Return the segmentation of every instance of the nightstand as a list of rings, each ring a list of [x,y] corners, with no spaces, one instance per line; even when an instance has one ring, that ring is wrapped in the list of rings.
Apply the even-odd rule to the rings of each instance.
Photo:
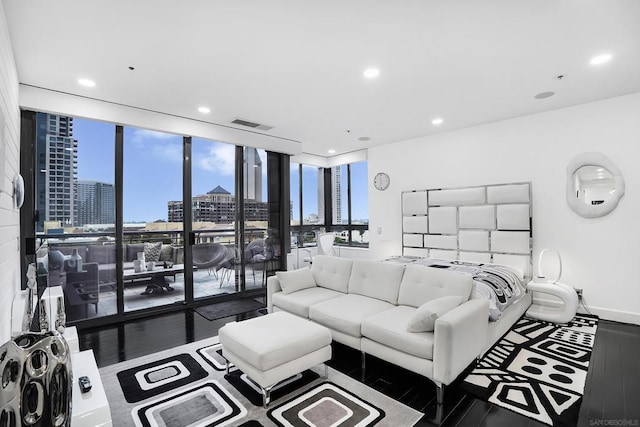
[[[552,299],[544,298],[534,298],[532,304],[526,313],[527,317],[554,323],[566,323],[573,319],[576,314],[579,302],[578,296],[574,288],[562,282],[542,282],[530,281],[527,285],[527,291],[549,295],[556,297]]]

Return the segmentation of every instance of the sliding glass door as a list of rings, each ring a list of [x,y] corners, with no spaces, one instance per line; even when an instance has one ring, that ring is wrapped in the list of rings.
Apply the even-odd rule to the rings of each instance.
[[[237,250],[235,238],[236,233],[235,166],[235,146],[215,141],[193,138],[191,144],[192,155],[191,170],[191,193],[192,221],[191,225],[193,238],[191,249],[193,262],[193,282],[194,300],[220,295],[234,294],[240,290],[237,271],[240,267],[240,256]]]
[[[122,276],[119,281],[123,288],[125,312],[179,303],[185,301],[184,246],[184,238],[182,218],[173,207],[183,201],[182,182],[183,138],[179,136],[136,128],[125,128],[123,140],[123,259],[119,260],[122,264]]]

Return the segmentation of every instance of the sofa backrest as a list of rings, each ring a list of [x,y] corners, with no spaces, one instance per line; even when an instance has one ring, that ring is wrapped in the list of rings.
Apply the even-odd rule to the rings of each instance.
[[[100,264],[115,264],[116,260],[116,244],[110,244],[108,245],[89,245],[88,250],[86,262],[96,262]]]
[[[473,281],[472,277],[461,273],[420,265],[406,265],[404,275],[400,287],[398,299],[398,304],[417,307],[428,301],[445,296],[461,296],[465,302],[470,298],[473,287]]]
[[[85,261],[87,257],[87,245],[50,245],[49,250],[58,250],[64,255],[71,255],[74,249],[77,249],[79,255]]]
[[[400,264],[390,263],[386,263],[378,261],[356,260],[355,259],[349,280],[348,293],[353,294],[357,294],[389,302],[393,304],[397,304],[399,288],[402,280],[404,270],[404,266]]]
[[[316,255],[311,266],[311,271],[317,285],[323,287],[346,293],[347,293],[349,280],[351,273],[353,262],[351,259],[322,255]]]

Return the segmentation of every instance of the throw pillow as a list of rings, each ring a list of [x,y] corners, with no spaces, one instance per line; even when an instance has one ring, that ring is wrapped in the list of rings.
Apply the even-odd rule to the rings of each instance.
[[[162,243],[158,242],[159,243],[144,243],[144,247],[145,261],[147,262],[151,261],[154,262],[158,262],[159,260]]]
[[[407,331],[412,332],[426,332],[433,331],[434,329],[436,319],[456,307],[462,302],[462,298],[458,296],[445,296],[426,302],[419,307],[409,321],[407,327]]]
[[[290,271],[277,271],[276,275],[280,283],[283,293],[288,294],[299,290],[316,287],[315,280],[311,271],[308,267]]]
[[[173,247],[172,245],[168,244],[163,244],[162,243],[159,257],[159,261],[172,261]],[[146,254],[145,257],[146,259]]]

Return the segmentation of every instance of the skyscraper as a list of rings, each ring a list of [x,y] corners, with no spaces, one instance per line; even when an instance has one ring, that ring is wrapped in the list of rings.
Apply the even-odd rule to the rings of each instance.
[[[73,139],[73,118],[43,113],[38,113],[36,120],[36,208],[39,212],[38,231],[43,231],[44,221],[59,221],[63,224],[74,225],[78,222],[77,213],[77,140]]]
[[[262,202],[262,161],[259,156],[258,150],[255,148],[245,147],[243,158],[244,188],[243,195],[245,199],[251,199],[257,202]]]
[[[333,192],[332,193],[332,204],[333,220],[334,224],[342,224],[342,205],[341,176],[342,166],[336,166],[331,169],[331,180]]]
[[[331,176],[332,194],[331,198],[332,206],[333,224],[342,224],[342,197],[341,185],[342,183],[341,178],[342,166],[336,166],[331,168]],[[317,196],[318,210],[318,223],[328,225],[325,224],[324,211],[324,196],[325,192],[324,185],[324,168],[318,168],[318,192]]]
[[[94,181],[82,180],[77,181],[78,207],[78,226],[83,226],[87,224],[115,224],[115,187],[113,184]]]

